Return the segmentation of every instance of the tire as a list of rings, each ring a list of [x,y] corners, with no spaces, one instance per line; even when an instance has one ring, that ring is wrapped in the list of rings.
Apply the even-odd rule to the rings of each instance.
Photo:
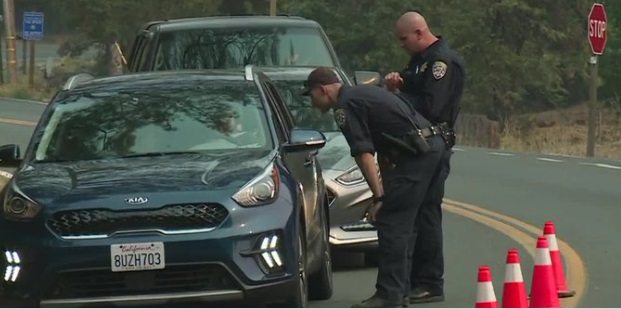
[[[322,218],[325,223],[322,233],[324,241],[323,246],[322,264],[320,268],[316,273],[312,275],[309,281],[310,296],[312,300],[325,300],[330,299],[333,293],[333,284],[332,265],[331,252],[329,242],[329,228],[328,221],[325,214],[325,208],[322,209]]]
[[[299,248],[298,267],[298,273],[296,277],[298,279],[296,284],[297,290],[293,295],[291,295],[284,305],[285,307],[290,308],[303,308],[308,307],[308,282],[306,272],[306,251],[303,239],[300,232],[298,232],[298,244]]]
[[[364,252],[364,265],[367,267],[377,267],[379,264],[379,251],[376,249],[372,249],[374,250],[369,250]]]

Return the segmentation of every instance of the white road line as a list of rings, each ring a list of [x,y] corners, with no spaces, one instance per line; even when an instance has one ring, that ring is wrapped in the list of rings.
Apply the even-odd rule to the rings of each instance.
[[[492,152],[487,153],[491,155],[506,156],[514,156],[514,154],[505,153],[493,152]]]
[[[542,161],[555,162],[565,162],[562,160],[554,159],[550,158],[538,157],[537,159]]]
[[[581,162],[580,162],[577,164],[584,165],[588,165],[605,168],[621,170],[621,167],[619,166],[611,165],[600,163]]]
[[[465,149],[459,148],[452,148],[452,150],[457,151],[465,151]]]
[[[571,158],[582,159],[586,158],[584,156],[572,155],[561,154],[553,153],[542,153],[542,155],[548,155],[553,156],[560,157]]]
[[[621,169],[621,167],[612,165],[597,163],[599,164],[594,164],[595,166],[604,168],[617,169]]]

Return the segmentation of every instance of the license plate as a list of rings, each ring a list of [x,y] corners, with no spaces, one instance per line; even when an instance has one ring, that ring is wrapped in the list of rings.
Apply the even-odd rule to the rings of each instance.
[[[153,243],[114,244],[110,246],[111,258],[111,271],[116,272],[150,270],[165,269],[165,255],[164,244],[161,242],[155,242]]]

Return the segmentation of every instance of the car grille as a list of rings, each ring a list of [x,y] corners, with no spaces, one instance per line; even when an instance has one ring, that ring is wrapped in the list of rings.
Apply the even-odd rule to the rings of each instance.
[[[225,220],[228,215],[228,211],[224,206],[217,204],[188,204],[186,205],[175,205],[165,206],[159,209],[145,210],[117,211],[101,209],[62,211],[54,214],[48,220],[48,226],[53,232],[61,237],[83,237],[108,236],[117,232],[144,230],[156,230],[167,232],[183,231],[201,229],[213,229]]]
[[[205,291],[239,289],[238,284],[228,271],[222,266],[217,264],[168,266],[164,269],[159,270],[128,272],[112,272],[108,269],[71,271],[59,273],[46,293],[46,298],[52,299],[108,297],[142,294],[151,294]]]

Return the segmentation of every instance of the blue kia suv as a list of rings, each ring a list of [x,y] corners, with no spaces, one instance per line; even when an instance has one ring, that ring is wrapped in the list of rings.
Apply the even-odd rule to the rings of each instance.
[[[0,166],[15,167],[14,176],[0,192],[0,270],[4,276],[0,280],[0,306],[155,305],[179,301],[244,301],[269,304],[280,303],[290,307],[305,307],[309,299],[329,299],[332,294],[332,272],[329,246],[328,199],[317,154],[327,141],[320,131],[294,127],[293,119],[269,78],[248,66],[237,70],[204,70],[139,73],[98,79],[82,74],[72,77],[50,102],[35,129],[27,150],[21,157],[19,146],[13,144],[0,147]]]

